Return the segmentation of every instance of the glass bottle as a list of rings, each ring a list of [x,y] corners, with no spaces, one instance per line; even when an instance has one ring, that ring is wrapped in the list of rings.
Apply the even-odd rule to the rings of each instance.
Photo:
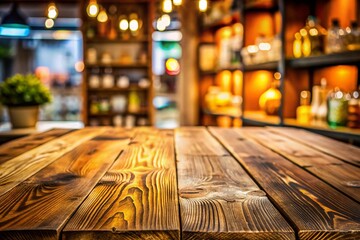
[[[300,105],[296,110],[296,119],[299,124],[309,124],[311,119],[311,115],[310,96],[310,91],[301,91],[300,96]]]
[[[356,21],[352,21],[354,22],[351,22],[351,26],[346,28],[346,34],[347,32],[346,39],[347,49],[352,51],[355,50],[359,50],[360,48],[360,27],[359,27],[357,22]]]
[[[326,86],[327,82],[325,78],[321,78],[321,85],[319,86],[317,85],[313,86],[312,91],[311,113],[311,117],[314,122],[326,122],[327,112],[328,112],[327,101],[327,93],[328,91]]]
[[[105,68],[104,70],[104,74],[102,80],[102,84],[103,88],[110,88],[114,87],[114,76],[112,70],[112,68]]]
[[[324,78],[321,79],[320,92],[320,104],[317,111],[316,116],[317,120],[322,122],[326,122],[327,112],[328,112],[327,103],[327,96],[328,92],[327,87],[327,80]]]
[[[318,55],[322,54],[324,51],[324,39],[326,35],[326,30],[318,23],[316,18],[313,16],[309,16],[306,23],[305,27],[304,27],[300,30],[300,34],[302,37],[302,52],[303,56]]]
[[[134,113],[139,112],[140,110],[140,99],[139,95],[136,91],[132,91],[129,93],[128,100],[128,111]]]
[[[357,90],[356,90],[351,93],[351,99],[349,100],[348,107],[348,117],[347,126],[351,128],[360,128],[360,85],[359,85]]]
[[[345,50],[345,30],[340,27],[339,20],[337,19],[332,19],[332,24],[330,28],[328,30],[328,34],[326,40],[326,54],[340,52]]]
[[[301,36],[299,32],[298,32],[296,33],[295,34],[295,39],[293,43],[293,54],[295,58],[299,58],[302,57],[302,45]]]
[[[328,114],[327,118],[329,126],[331,127],[346,126],[347,120],[348,107],[348,103],[350,99],[350,94],[348,94],[338,88],[334,88],[329,94],[328,97]]]
[[[281,103],[281,99],[282,95],[278,88],[280,81],[280,76],[279,72],[274,74],[275,78],[271,83],[271,87],[260,96],[259,101],[259,105],[262,111],[263,110],[268,115],[277,115]]]

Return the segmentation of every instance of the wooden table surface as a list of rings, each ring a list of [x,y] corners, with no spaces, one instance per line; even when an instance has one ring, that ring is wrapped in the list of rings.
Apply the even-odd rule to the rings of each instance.
[[[19,139],[0,146],[0,239],[67,239],[207,239],[360,239],[360,149],[328,138],[304,131],[290,128],[245,128],[231,129],[195,127],[186,127],[173,130],[160,130],[152,128],[142,128],[126,129],[106,127],[96,127],[77,130],[57,129]]]

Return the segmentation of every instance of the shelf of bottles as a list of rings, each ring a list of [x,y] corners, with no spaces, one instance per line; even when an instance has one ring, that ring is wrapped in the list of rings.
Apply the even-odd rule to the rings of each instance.
[[[90,5],[98,3],[95,1],[90,1],[87,7],[87,12],[83,12],[84,24],[83,29],[84,37],[85,89],[86,94],[85,109],[87,110],[85,122],[90,126],[107,125],[130,127],[136,126],[151,125],[151,91],[152,87],[151,72],[151,56],[149,56],[151,41],[149,38],[149,12],[151,1],[142,1],[138,2],[124,1],[109,1],[101,2],[101,6],[97,5],[99,12],[92,15]]]
[[[308,16],[304,27],[300,28],[294,35],[292,46],[292,57],[287,57],[287,63],[291,68],[296,70],[299,76],[305,71],[309,69],[310,73],[305,77],[310,84],[304,84],[300,93],[300,104],[296,109],[296,118],[287,117],[283,120],[285,125],[295,126],[299,126],[311,129],[316,129],[354,134],[360,134],[360,131],[355,130],[360,128],[360,90],[358,81],[360,54],[360,29],[356,20],[348,21],[349,24],[340,24],[340,20],[336,17],[330,19],[330,25],[326,28],[322,26],[316,17],[312,16]],[[352,3],[356,6],[356,2]]]
[[[242,25],[239,23],[232,23],[231,20],[229,25],[223,25],[210,34],[204,33],[202,42],[199,46],[199,64],[200,76],[201,116],[202,114],[201,124],[206,125],[233,126],[241,126],[242,84],[242,74],[240,60],[240,49],[242,38]]]

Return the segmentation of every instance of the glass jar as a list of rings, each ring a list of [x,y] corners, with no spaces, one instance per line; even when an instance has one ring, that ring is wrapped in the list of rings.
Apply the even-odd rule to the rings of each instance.
[[[346,126],[347,122],[348,108],[348,103],[350,99],[350,94],[346,93],[338,88],[335,88],[329,93],[328,98],[328,114],[327,118],[329,126],[331,127]]]

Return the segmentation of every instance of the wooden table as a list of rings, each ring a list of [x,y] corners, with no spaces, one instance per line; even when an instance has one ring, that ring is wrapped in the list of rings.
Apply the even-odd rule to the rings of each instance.
[[[78,130],[56,129],[19,139],[0,146],[0,239],[112,239],[320,239],[360,239],[360,149],[312,133],[290,128],[247,128],[231,129],[192,127],[169,130],[159,130],[151,128],[141,128],[127,129],[104,127],[100,128],[86,128]]]

